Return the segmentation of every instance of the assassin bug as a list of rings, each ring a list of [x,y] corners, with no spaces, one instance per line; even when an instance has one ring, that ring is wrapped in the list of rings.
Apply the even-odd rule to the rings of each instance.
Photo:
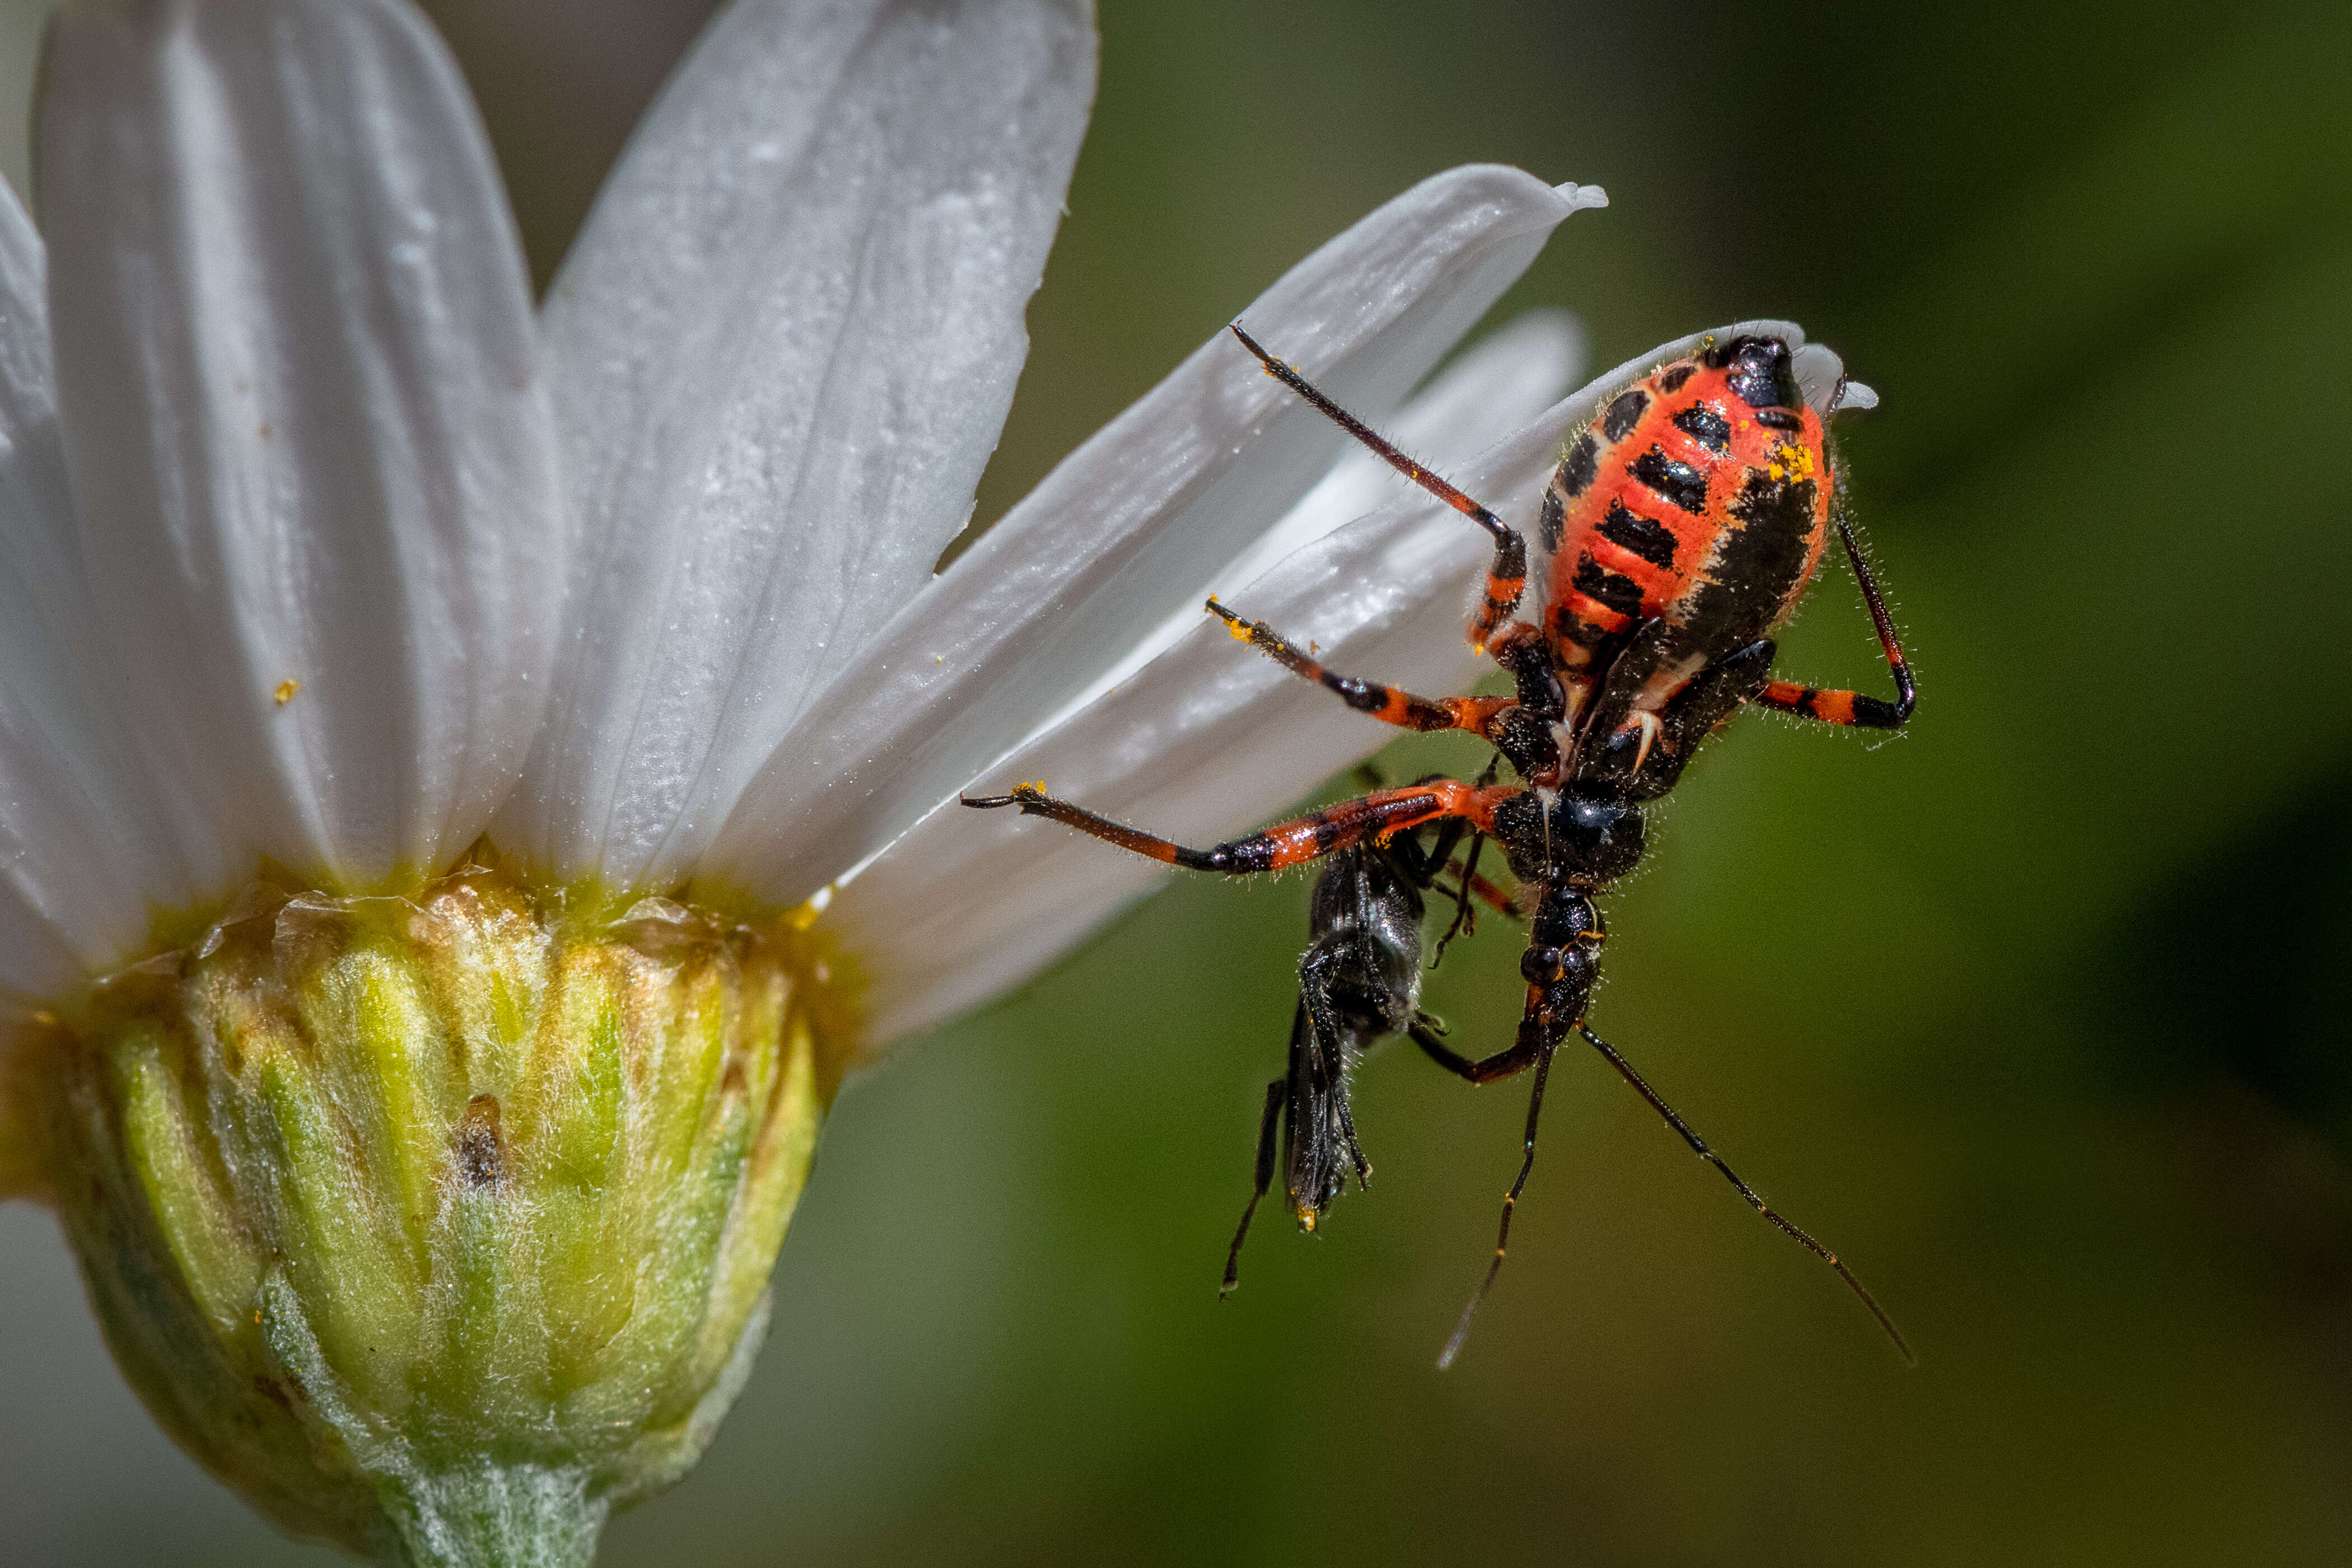
[[[1643,849],[1643,805],[1669,792],[1700,743],[1745,702],[1834,724],[1899,730],[1913,713],[1916,689],[1899,642],[1847,518],[1822,416],[1801,395],[1790,344],[1777,337],[1739,335],[1662,367],[1614,397],[1569,444],[1540,503],[1538,534],[1550,557],[1539,621],[1515,621],[1529,569],[1524,536],[1358,421],[1234,324],[1231,331],[1264,368],[1404,476],[1486,531],[1495,549],[1468,637],[1514,678],[1510,697],[1431,699],[1328,670],[1269,626],[1209,603],[1237,637],[1369,715],[1412,731],[1465,731],[1487,741],[1523,782],[1506,785],[1439,778],[1372,793],[1199,850],[1098,816],[1033,785],[964,804],[1044,816],[1129,850],[1178,867],[1240,875],[1271,872],[1443,823],[1467,825],[1475,852],[1490,837],[1504,849],[1529,917],[1523,1019],[1511,1047],[1473,1060],[1428,1037],[1415,1041],[1445,1068],[1477,1085],[1535,1069],[1521,1165],[1504,1203],[1494,1258],[1439,1360],[1449,1365],[1504,1260],[1513,1210],[1531,1170],[1544,1090],[1554,1055],[1572,1034],[1592,1047],[1764,1217],[1832,1268],[1907,1359],[1909,1347],[1871,1294],[1833,1253],[1765,1204],[1585,1019],[1605,930],[1592,899],[1634,867]],[[1813,576],[1832,527],[1854,571],[1896,688],[1895,700],[1770,679],[1773,638]]]
[[[1378,1042],[1394,1035],[1433,1036],[1437,1026],[1419,1008],[1425,889],[1448,868],[1461,879],[1454,892],[1462,900],[1477,897],[1508,912],[1508,901],[1472,868],[1452,860],[1464,824],[1452,820],[1428,829],[1434,840],[1424,847],[1420,831],[1353,846],[1328,856],[1310,896],[1310,941],[1299,962],[1300,997],[1294,1017],[1285,1071],[1267,1085],[1256,1150],[1254,1190],[1231,1244],[1220,1295],[1231,1292],[1238,1283],[1239,1258],[1257,1207],[1270,1188],[1279,1156],[1287,1198],[1302,1229],[1313,1231],[1344,1187],[1349,1166],[1362,1187],[1371,1173],[1359,1145],[1349,1104],[1349,1076],[1358,1060]],[[1358,770],[1370,784],[1379,781],[1370,769]]]

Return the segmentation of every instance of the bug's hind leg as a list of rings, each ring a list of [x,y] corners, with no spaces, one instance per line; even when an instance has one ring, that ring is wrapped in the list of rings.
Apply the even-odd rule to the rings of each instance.
[[[1417,1018],[1405,1032],[1414,1044],[1440,1066],[1474,1085],[1483,1085],[1512,1077],[1534,1064],[1541,1054],[1540,1037],[1531,1035],[1524,1024],[1518,1040],[1513,1046],[1483,1058],[1471,1059],[1446,1047],[1428,1023]]]
[[[1898,692],[1895,701],[1848,689],[1822,689],[1790,681],[1770,681],[1754,700],[1761,706],[1828,723],[1888,731],[1900,731],[1911,717],[1916,705],[1916,685],[1890,616],[1842,505],[1835,519],[1839,535],[1862,591]]]
[[[1580,1021],[1576,1029],[1663,1119],[1694,1152],[1712,1165],[1762,1217],[1830,1266],[1874,1318],[1907,1363],[1916,1364],[1917,1359],[1889,1315],[1837,1255],[1801,1227],[1777,1212],[1751,1187],[1683,1119],[1612,1045]]]
[[[1468,637],[1482,650],[1517,607],[1525,589],[1528,561],[1524,538],[1488,510],[1395,447],[1255,341],[1236,321],[1229,329],[1265,369],[1408,479],[1484,528],[1495,542],[1495,553],[1487,574],[1484,600],[1473,616]]]
[[[1287,1076],[1276,1078],[1267,1086],[1255,1155],[1255,1187],[1231,1244],[1219,1294],[1221,1300],[1237,1288],[1239,1258],[1257,1207],[1269,1190],[1276,1163],[1278,1123],[1286,1104]]]
[[[1550,1067],[1559,1045],[1545,1029],[1537,1036],[1536,1071],[1525,1129],[1523,1161],[1504,1199],[1494,1257],[1476,1290],[1466,1304],[1458,1323],[1437,1359],[1440,1371],[1449,1368],[1464,1346],[1477,1310],[1491,1290],[1507,1257],[1508,1235],[1517,1203],[1530,1174],[1535,1155],[1540,1112]],[[1521,1037],[1526,1037],[1528,1030],[1523,1025]]]

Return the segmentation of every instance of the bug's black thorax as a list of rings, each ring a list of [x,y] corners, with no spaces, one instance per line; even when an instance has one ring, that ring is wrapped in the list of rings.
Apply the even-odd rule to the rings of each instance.
[[[1496,837],[1505,849],[1514,873],[1523,883],[1547,890],[1564,888],[1586,894],[1599,890],[1633,868],[1644,847],[1642,806],[1616,784],[1577,781],[1552,792],[1531,790],[1505,803],[1495,812]]]

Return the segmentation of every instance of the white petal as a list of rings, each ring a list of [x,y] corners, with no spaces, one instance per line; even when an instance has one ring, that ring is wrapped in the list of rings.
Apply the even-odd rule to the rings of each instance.
[[[797,900],[897,837],[1019,737],[1058,710],[1288,510],[1340,458],[1347,438],[1262,372],[1228,333],[1220,333],[1078,451],[916,599],[782,743],[730,820],[709,858],[711,871],[782,900]],[[1253,334],[1368,418],[1381,419],[1522,271],[1562,217],[1602,200],[1596,189],[1550,188],[1518,170],[1481,164],[1438,174],[1392,201],[1305,259],[1243,314]]]
[[[1538,416],[1575,384],[1585,367],[1585,336],[1574,318],[1557,310],[1528,312],[1458,356],[1384,426],[1382,433],[1402,450],[1439,466],[1473,452],[1497,428],[1509,428]],[[1271,529],[1185,597],[1178,608],[1087,688],[1032,731],[1042,734],[1128,679],[1201,626],[1206,597],[1254,583],[1294,553],[1381,505],[1407,485],[1393,468],[1362,447],[1351,446],[1346,457]]]
[[[423,18],[397,0],[202,1],[69,9],[59,17],[46,79],[39,151],[59,398],[87,574],[150,777],[194,801],[202,822],[179,825],[182,856],[210,891],[250,876],[257,854],[345,887],[435,869],[475,837],[518,773],[544,700],[561,577],[559,502],[520,253],[487,145],[454,66]]]
[[[1207,619],[1133,679],[1002,761],[979,783],[990,791],[1034,778],[1095,810],[1192,843],[1208,843],[1265,822],[1334,773],[1394,740],[1397,731],[1347,710],[1323,689],[1242,648]],[[835,896],[824,921],[856,954],[872,984],[871,1048],[966,1008],[1023,979],[1168,875],[1165,868],[1057,826],[1007,812],[974,813],[949,799]],[[1327,665],[1434,696],[1458,693],[1492,667],[1466,648],[1464,622],[1490,552],[1483,532],[1416,491],[1303,549],[1231,597],[1234,609],[1318,647]],[[1453,473],[1455,482],[1507,517],[1528,517],[1570,431],[1592,417],[1607,397],[1708,336],[1698,333],[1619,366]],[[1801,341],[1788,322],[1748,322],[1721,331],[1769,330]],[[1444,446],[1429,446],[1432,464],[1444,462]]]
[[[1475,454],[1498,430],[1510,430],[1538,416],[1579,384],[1587,369],[1587,341],[1580,322],[1562,310],[1528,311],[1452,360],[1381,431],[1403,450],[1433,463],[1457,461]],[[1350,442],[1340,462],[1288,515],[1202,586],[1204,594],[1223,585],[1251,584],[1291,554],[1343,524],[1370,512],[1402,491],[1407,481],[1370,452]],[[1173,632],[1148,650],[1152,657],[1192,629],[1202,609],[1197,603],[1184,605]]]
[[[0,994],[54,999],[84,971],[126,958],[145,935],[149,902],[184,902],[187,894],[138,789],[99,672],[102,652],[79,568],[52,389],[43,247],[11,191],[0,184]]]
[[[561,692],[532,773],[499,837],[562,875],[597,871],[618,882],[667,881],[693,858],[817,685],[836,673],[919,584],[968,516],[1026,353],[1023,310],[1040,279],[1093,94],[1090,8],[1073,0],[980,0],[960,6],[744,0],[715,23],[639,131],[558,280],[545,315],[551,374],[583,538]]]
[[[1824,416],[1832,410],[1844,375],[1843,362],[1836,353],[1821,344],[1803,344],[1792,354],[1792,369],[1805,400]],[[1862,384],[1845,383],[1843,397],[1833,405],[1842,409],[1875,406],[1875,393]]]

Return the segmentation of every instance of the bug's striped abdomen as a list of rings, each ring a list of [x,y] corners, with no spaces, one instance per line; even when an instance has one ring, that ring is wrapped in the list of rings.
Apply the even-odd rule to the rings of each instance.
[[[1544,626],[1570,684],[1595,679],[1641,623],[1654,618],[1666,623],[1655,674],[1639,706],[1656,707],[1697,670],[1766,635],[1792,608],[1818,563],[1826,536],[1830,477],[1821,420],[1796,390],[1786,345],[1775,340],[1740,340],[1664,368],[1615,398],[1571,442],[1543,498],[1539,530],[1550,555]]]

